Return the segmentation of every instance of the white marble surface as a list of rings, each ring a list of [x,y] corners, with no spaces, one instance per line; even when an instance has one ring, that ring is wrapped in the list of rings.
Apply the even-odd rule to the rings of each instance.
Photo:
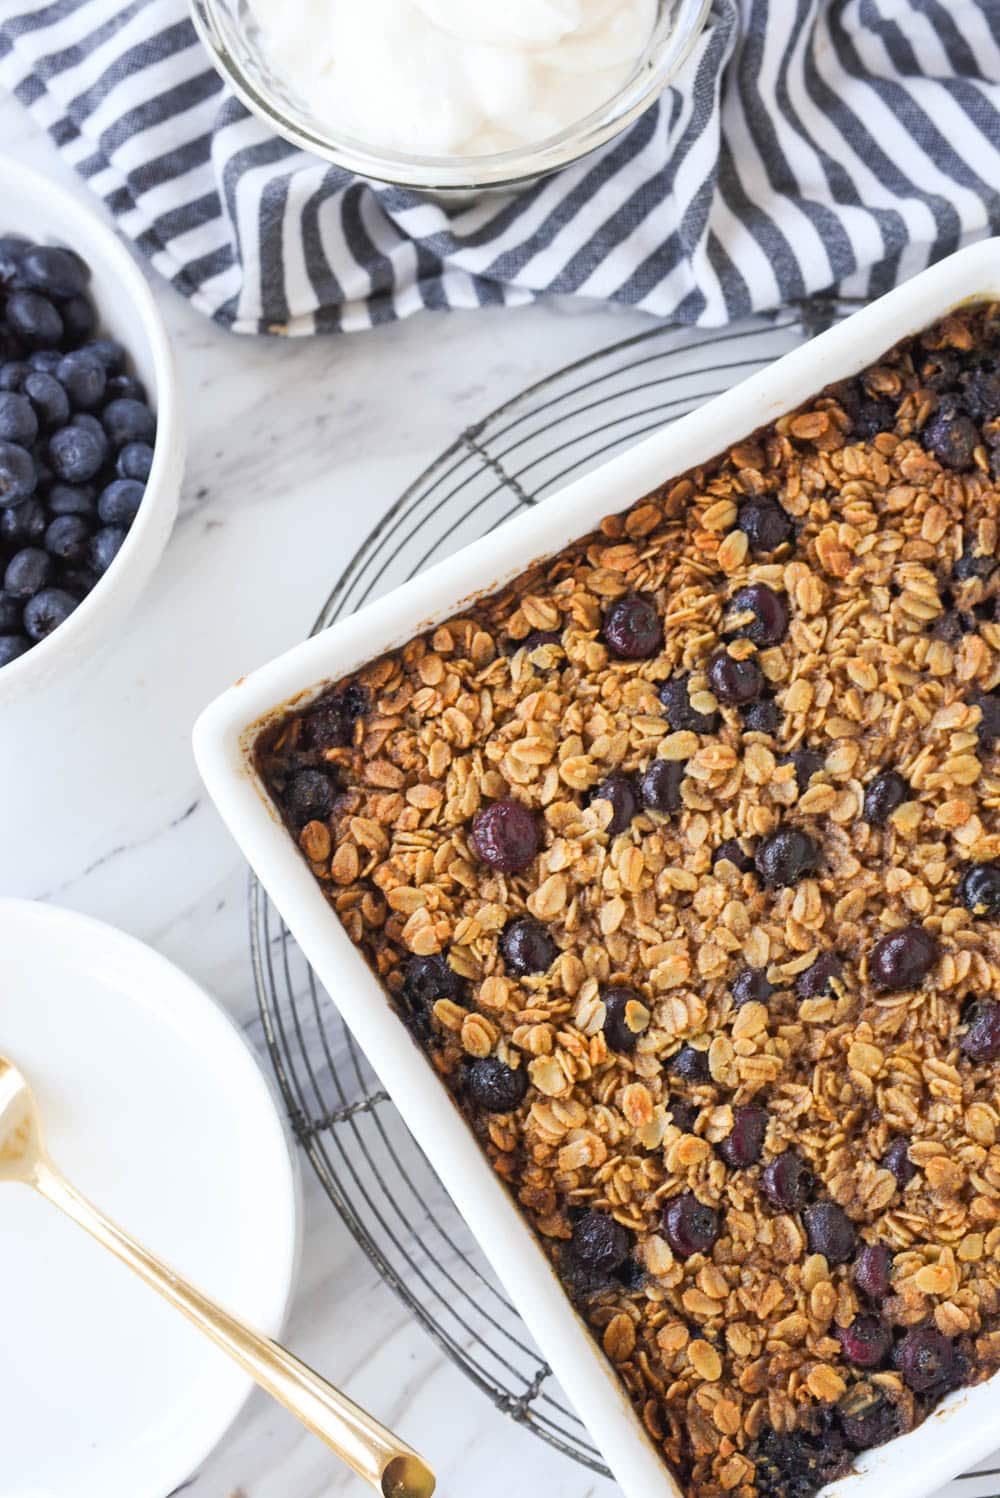
[[[77,693],[39,704],[0,731],[3,835],[0,839],[0,893],[50,900],[106,919],[153,945],[207,986],[260,1044],[247,944],[246,867],[202,791],[190,750],[190,727],[199,709],[234,678],[304,636],[337,575],[377,516],[462,428],[538,377],[645,324],[639,315],[548,307],[431,317],[349,338],[289,342],[237,339],[204,321],[164,282],[153,282],[176,347],[185,400],[190,456],[179,521],[162,565],[124,637]],[[507,1498],[513,1486],[552,1498],[607,1497],[616,1492],[500,1415],[410,1319],[339,1221],[306,1167],[303,1267],[287,1339],[295,1350],[418,1445],[439,1472],[441,1494]],[[286,1415],[261,1396],[252,1398],[241,1419],[185,1491],[191,1498],[309,1498],[366,1491]],[[0,99],[2,149],[87,194],[14,100]]]
[[[190,457],[179,522],[162,565],[125,635],[77,693],[40,703],[0,733],[3,835],[0,839],[0,893],[51,900],[108,920],[155,946],[219,997],[262,1050],[248,955],[245,866],[201,789],[190,750],[190,727],[200,707],[236,677],[303,636],[343,565],[382,510],[461,429],[537,378],[647,324],[638,314],[557,305],[431,317],[345,339],[295,342],[236,340],[199,317],[163,282],[154,288],[175,341],[187,412]],[[409,1318],[342,1225],[306,1169],[303,1271],[287,1338],[293,1348],[420,1447],[439,1472],[441,1495],[508,1498],[512,1490],[548,1498],[613,1498],[616,1489],[539,1442],[496,1411]],[[359,1498],[363,1490],[318,1443],[259,1395],[184,1490],[192,1498]],[[0,98],[0,138],[5,150],[87,194],[13,100]],[[995,1476],[953,1485],[964,1498],[996,1493]]]

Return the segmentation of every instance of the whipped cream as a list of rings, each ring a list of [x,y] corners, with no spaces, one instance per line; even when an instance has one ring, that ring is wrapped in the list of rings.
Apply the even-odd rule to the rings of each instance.
[[[650,39],[657,15],[657,0],[406,0],[250,0],[261,31],[261,42],[276,72],[328,127],[374,146],[422,155],[484,155],[536,143],[570,126],[611,99],[627,79]]]

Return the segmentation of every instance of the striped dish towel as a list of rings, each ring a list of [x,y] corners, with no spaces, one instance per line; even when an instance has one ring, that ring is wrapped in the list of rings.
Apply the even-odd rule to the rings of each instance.
[[[360,329],[423,309],[523,303],[549,291],[616,300],[677,321],[713,326],[830,287],[848,295],[872,296],[969,240],[1000,230],[1000,0],[716,0],[707,26],[681,77],[660,103],[599,155],[518,193],[449,209],[408,190],[372,185],[315,160],[273,135],[225,91],[197,40],[182,0],[0,0],[0,74],[116,216],[121,229],[195,306],[235,331],[299,333]]]

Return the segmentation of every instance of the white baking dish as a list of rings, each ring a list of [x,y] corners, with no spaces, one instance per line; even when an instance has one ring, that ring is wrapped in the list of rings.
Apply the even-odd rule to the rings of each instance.
[[[205,710],[194,730],[195,751],[202,777],[226,822],[478,1239],[628,1498],[652,1498],[679,1491],[627,1401],[616,1377],[562,1290],[533,1235],[457,1114],[450,1096],[391,1008],[380,986],[344,932],[257,779],[252,762],[255,723],[292,699],[309,700],[320,689],[521,572],[533,560],[555,552],[663,482],[712,456],[815,394],[829,382],[855,374],[896,343],[968,299],[1000,297],[1000,239],[993,239],[952,256],[734,389],[688,415],[524,515],[243,679]],[[917,1431],[860,1459],[858,1472],[828,1490],[848,1498],[918,1498],[990,1453],[1000,1437],[1000,1377],[974,1390],[961,1392]]]

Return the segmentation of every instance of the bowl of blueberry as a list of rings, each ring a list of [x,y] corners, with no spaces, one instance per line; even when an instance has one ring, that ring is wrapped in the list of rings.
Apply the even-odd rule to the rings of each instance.
[[[183,447],[176,376],[166,331],[142,274],[114,233],[71,195],[23,168],[0,164],[0,705],[33,694],[39,685],[79,665],[112,641],[160,558],[176,514],[183,463]]]

